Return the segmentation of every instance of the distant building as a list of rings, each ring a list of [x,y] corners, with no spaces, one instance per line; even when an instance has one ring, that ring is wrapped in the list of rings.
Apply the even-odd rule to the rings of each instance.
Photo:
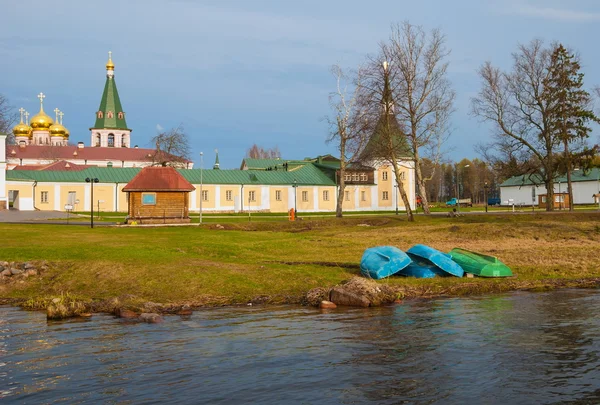
[[[63,124],[63,112],[55,108],[55,121],[44,112],[43,104],[45,96],[42,92],[38,95],[41,110],[28,121],[29,113],[20,108],[21,120],[13,129],[16,145],[9,145],[5,153],[7,166],[9,170],[22,166],[41,165],[48,165],[58,161],[66,161],[77,165],[107,167],[142,167],[154,165],[155,149],[131,147],[131,131],[126,122],[126,114],[122,107],[114,76],[115,67],[109,51],[109,59],[106,65],[106,80],[99,108],[95,113],[94,125],[90,130],[90,147],[85,147],[83,142],[79,142],[77,146],[69,144],[70,131]],[[186,159],[182,164],[186,168],[192,168],[194,163]],[[174,161],[180,159],[173,157]]]
[[[502,205],[536,205],[545,206],[547,193],[546,187],[539,176],[531,175],[514,176],[507,180],[500,185],[500,196]],[[594,168],[588,171],[578,170],[572,171],[573,201],[574,204],[592,204],[596,202],[594,195],[600,193],[600,168]],[[565,175],[556,179],[554,185],[554,206],[558,208],[563,207],[568,207],[567,186],[567,179]]]

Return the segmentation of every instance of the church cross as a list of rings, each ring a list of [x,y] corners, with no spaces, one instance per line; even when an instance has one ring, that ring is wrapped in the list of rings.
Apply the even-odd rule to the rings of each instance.
[[[113,59],[112,58],[112,51],[108,51],[109,56],[109,60]]]
[[[55,115],[55,120],[58,124],[58,117],[60,112],[61,111],[57,108],[54,109]]]
[[[28,119],[30,114],[28,113],[30,112],[25,111],[24,116],[25,114],[26,120],[26,124],[29,125]]]
[[[63,120],[64,113],[61,110],[58,114],[60,118],[60,123],[62,126]]]
[[[43,99],[46,97],[42,92],[37,96],[40,100],[41,106],[43,103]]]
[[[23,107],[22,106],[19,110],[20,114],[20,120],[22,124],[23,122],[23,114],[25,111]]]

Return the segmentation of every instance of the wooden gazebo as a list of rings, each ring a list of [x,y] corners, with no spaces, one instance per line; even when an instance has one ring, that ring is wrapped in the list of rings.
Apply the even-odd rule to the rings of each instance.
[[[190,183],[175,169],[171,167],[144,167],[122,190],[128,194],[128,223],[135,221],[139,223],[189,223],[189,192],[194,191],[195,187]]]

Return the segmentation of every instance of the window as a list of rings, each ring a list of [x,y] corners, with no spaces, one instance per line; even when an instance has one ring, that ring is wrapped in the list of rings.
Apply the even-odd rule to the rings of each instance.
[[[541,198],[541,202],[544,203],[546,203],[546,196],[542,196]]]
[[[112,168],[113,167],[113,163],[111,162],[107,162],[107,166],[108,168]]]
[[[96,140],[95,145],[96,147],[100,147],[101,145],[101,136],[100,134],[96,134]]]
[[[68,193],[67,204],[72,205],[74,205],[76,202],[76,192],[74,191],[69,191]]]
[[[127,137],[124,133],[121,138],[121,146],[124,147],[128,147],[127,142]]]
[[[361,191],[361,201],[366,201],[366,191]]]
[[[100,120],[101,119],[103,118],[103,113],[102,111],[98,111],[97,116]]]
[[[388,179],[388,173],[387,171],[383,171],[382,174],[382,179],[383,181],[387,181]]]
[[[251,202],[257,201],[255,199],[255,191],[249,191],[249,199],[247,199]]]
[[[560,203],[564,202],[565,201],[564,199],[564,195],[556,195],[555,198],[555,202]]]
[[[209,197],[209,193],[208,190],[202,190],[202,200],[204,201],[208,201]]]
[[[276,190],[275,193],[275,197],[276,201],[281,201],[281,190]]]
[[[308,191],[302,191],[302,201],[304,202],[308,202]]]
[[[156,205],[156,193],[142,193],[142,205]]]
[[[404,181],[405,179],[405,172],[401,172],[400,175],[400,179]]]
[[[123,112],[119,112],[118,115],[118,119],[122,119],[124,118],[124,114]]]
[[[352,176],[352,181],[357,182],[359,181],[359,174],[357,173],[353,173]]]
[[[41,194],[41,203],[48,203],[48,192],[46,191],[42,191]]]
[[[349,191],[345,191],[345,199],[346,201],[350,201],[350,193]]]
[[[360,173],[360,181],[363,182],[367,182],[368,178],[367,174],[365,173]]]
[[[232,201],[232,190],[226,190],[225,194],[226,196],[226,201]]]
[[[345,173],[344,178],[345,181],[347,182],[351,181],[351,175],[349,173]]]
[[[328,190],[324,190],[323,193],[323,200],[325,201],[329,201],[329,192]]]
[[[107,118],[110,119],[114,117],[114,115],[112,111],[108,111],[107,114]]]
[[[115,138],[114,134],[109,134],[108,137],[108,147],[114,147]]]
[[[383,191],[382,194],[382,200],[387,200],[389,199],[389,195],[388,191]]]

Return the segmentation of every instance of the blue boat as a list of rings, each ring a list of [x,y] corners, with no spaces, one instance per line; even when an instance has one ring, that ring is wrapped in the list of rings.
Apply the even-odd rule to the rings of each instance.
[[[442,272],[438,269],[436,265],[422,258],[411,253],[406,253],[411,259],[412,262],[406,267],[397,273],[397,275],[409,277],[422,278],[432,278],[442,274],[438,274]]]
[[[411,263],[411,260],[405,252],[393,246],[380,246],[366,249],[362,257],[360,265],[361,272],[365,277],[369,277],[373,279],[380,279],[388,277],[398,272],[403,269]]]
[[[462,267],[451,259],[451,256],[447,254],[425,245],[417,244],[409,249],[407,253],[417,256],[433,264],[437,267],[436,272],[441,275],[450,275],[458,277],[464,277],[464,271]]]

